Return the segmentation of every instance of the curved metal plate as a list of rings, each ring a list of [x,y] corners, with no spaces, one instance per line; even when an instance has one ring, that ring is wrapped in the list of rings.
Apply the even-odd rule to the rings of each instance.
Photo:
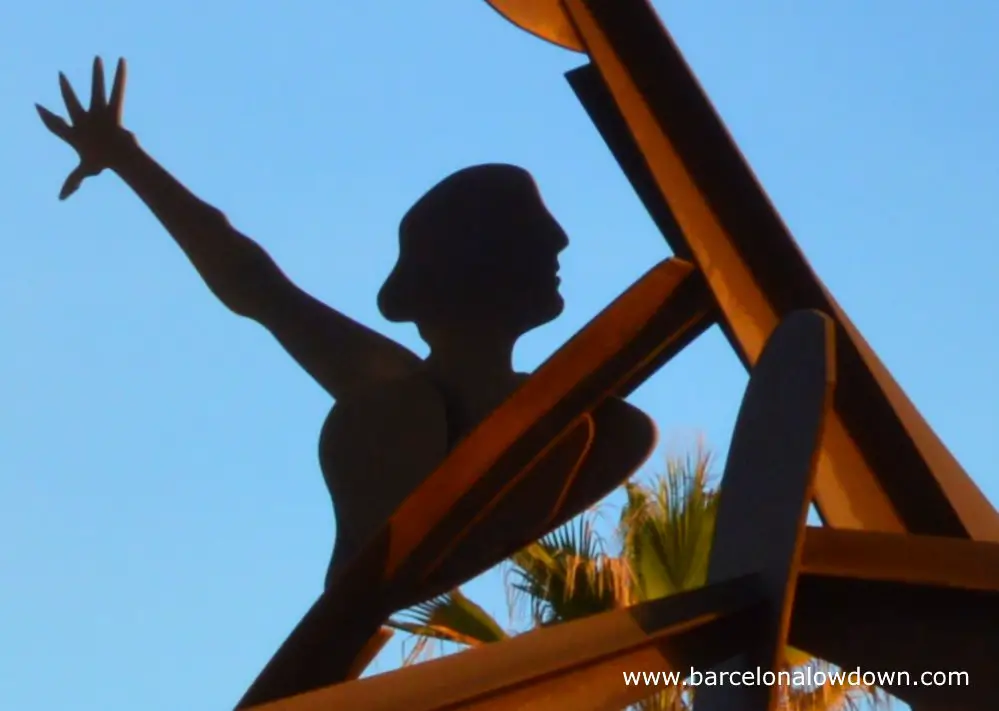
[[[563,7],[561,0],[486,0],[491,7],[508,20],[522,29],[542,39],[567,49],[579,52],[585,52],[585,47]]]

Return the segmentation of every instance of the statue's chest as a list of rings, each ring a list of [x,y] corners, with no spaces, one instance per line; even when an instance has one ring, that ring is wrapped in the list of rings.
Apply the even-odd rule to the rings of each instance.
[[[460,437],[462,426],[449,428],[449,409],[437,388],[422,378],[413,378],[334,406],[324,426],[320,441],[320,458],[323,472],[332,496],[337,520],[338,538],[353,552],[373,536],[405,499],[440,466]],[[555,508],[589,447],[593,432],[584,422],[549,448],[539,452],[528,479],[504,491],[502,481],[484,482],[491,493],[502,494],[503,504],[494,514],[520,528],[539,528]],[[482,495],[473,497],[477,505],[483,502]]]

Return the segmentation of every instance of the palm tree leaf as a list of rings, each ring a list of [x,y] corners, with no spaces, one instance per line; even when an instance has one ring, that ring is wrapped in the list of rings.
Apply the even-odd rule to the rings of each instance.
[[[711,457],[705,450],[699,450],[692,457],[667,459],[666,474],[657,477],[653,485],[627,484],[628,502],[622,511],[619,529],[623,552],[635,571],[641,599],[654,599],[701,586],[705,582],[718,499],[716,493],[708,487]]]
[[[603,542],[594,531],[591,516],[584,516],[562,527],[540,541],[515,554],[511,559],[512,566],[508,573],[508,583],[513,593],[511,602],[515,608],[518,603],[526,603],[531,620],[537,625],[545,625],[570,619],[576,619],[630,604],[632,583],[630,570],[624,562],[605,554]]]
[[[662,690],[630,707],[629,711],[690,711],[692,707],[691,694],[688,689],[681,688],[669,688]]]
[[[493,618],[485,610],[465,596],[458,588],[450,592],[416,606],[403,613],[409,620],[392,619],[386,624],[392,628],[441,641],[450,642],[468,646],[476,646],[505,639],[509,636]]]

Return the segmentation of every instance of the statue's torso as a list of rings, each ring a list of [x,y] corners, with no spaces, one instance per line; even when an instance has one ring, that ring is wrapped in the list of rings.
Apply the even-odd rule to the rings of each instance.
[[[330,412],[320,438],[320,463],[333,500],[338,534],[327,580],[328,588],[344,565],[369,542],[403,501],[441,464],[464,433],[449,431],[448,408],[441,391],[425,373],[417,372],[340,401]],[[466,573],[476,574],[511,555],[510,544],[523,545],[576,514],[611,491],[645,459],[655,440],[654,428],[644,414],[621,400],[612,400],[592,415],[583,416],[540,460],[524,483],[516,485],[460,545],[448,553],[444,567],[432,576],[424,592],[434,595],[461,581]],[[616,456],[588,462],[595,451],[614,451]]]

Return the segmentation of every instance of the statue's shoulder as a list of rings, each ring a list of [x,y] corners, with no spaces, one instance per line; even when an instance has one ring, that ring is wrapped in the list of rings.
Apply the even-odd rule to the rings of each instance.
[[[376,383],[362,390],[350,393],[335,404],[327,416],[320,438],[321,453],[328,448],[339,448],[352,443],[355,447],[366,442],[379,443],[379,449],[402,447],[408,450],[410,444],[438,442],[446,449],[447,426],[444,400],[438,388],[419,370],[405,375]]]
[[[427,407],[442,403],[440,392],[423,369],[415,369],[394,377],[381,379],[346,393],[336,402],[330,412],[330,417],[341,417],[346,413],[353,415],[362,411],[375,410],[382,406]]]
[[[319,446],[320,463],[339,516],[359,517],[366,520],[360,524],[364,529],[387,517],[446,457],[448,449],[448,426],[444,401],[439,391],[425,375],[418,371],[387,381],[383,381],[351,394],[337,402],[328,415],[321,432]]]

